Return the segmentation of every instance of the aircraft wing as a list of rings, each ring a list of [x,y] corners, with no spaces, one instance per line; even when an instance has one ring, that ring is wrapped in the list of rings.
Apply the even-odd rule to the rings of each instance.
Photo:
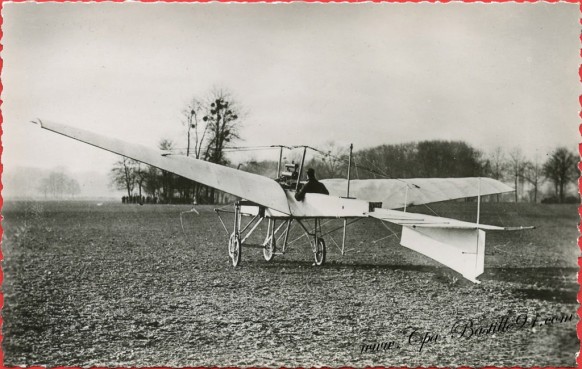
[[[371,202],[381,202],[384,209],[396,209],[408,206],[464,198],[497,194],[514,191],[514,189],[497,180],[483,177],[479,178],[427,178],[405,179],[378,179],[350,180],[350,197]],[[333,196],[346,196],[347,179],[327,179],[322,181]]]
[[[205,161],[183,156],[164,155],[162,151],[131,143],[62,124],[38,120],[38,123],[42,128],[126,157],[145,163],[166,171],[171,172],[194,181],[240,197],[286,214],[290,213],[288,202],[284,191],[278,183],[266,177]]]

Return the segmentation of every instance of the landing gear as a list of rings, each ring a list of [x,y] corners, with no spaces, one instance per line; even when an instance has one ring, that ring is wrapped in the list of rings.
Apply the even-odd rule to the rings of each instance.
[[[235,267],[239,265],[241,258],[241,245],[240,234],[236,233],[233,233],[230,238],[229,241],[228,249],[229,255],[230,256],[233,267]]]
[[[318,267],[324,264],[326,260],[326,247],[324,239],[320,237],[317,238],[311,241],[313,251],[315,259],[315,263]]]
[[[310,242],[315,261],[314,265],[320,266],[324,264],[326,260],[326,245],[323,237],[321,219],[314,218],[315,223],[313,228],[309,230],[306,225],[307,219],[294,218],[290,217],[286,218],[281,217],[277,218],[266,216],[264,207],[245,201],[239,201],[235,203],[234,211],[229,212],[234,214],[233,229],[231,234],[220,216],[220,212],[228,212],[220,209],[215,209],[224,228],[228,236],[228,253],[230,261],[233,267],[237,267],[240,264],[243,244],[245,248],[261,248],[265,261],[271,261],[275,255],[284,255],[288,245],[302,238],[300,237],[288,243],[292,222],[297,222],[303,229],[307,238]],[[264,219],[268,219],[267,235],[263,242],[258,244],[254,243],[248,243],[249,238],[258,227]],[[243,224],[242,220],[243,216],[253,218]]]
[[[274,255],[276,249],[275,224],[274,220],[269,220],[268,233],[267,237],[263,245],[263,256],[266,261],[270,261],[273,259]]]
[[[324,264],[326,260],[326,245],[324,239],[320,236],[322,233],[321,220],[315,217],[315,224],[312,232],[304,225],[302,221],[298,220],[297,221],[303,229],[307,237],[311,239],[310,243],[315,260],[315,265],[320,266]]]

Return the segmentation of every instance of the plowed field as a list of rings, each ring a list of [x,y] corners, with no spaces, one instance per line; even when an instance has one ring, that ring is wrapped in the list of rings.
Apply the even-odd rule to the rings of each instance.
[[[258,366],[262,367],[363,366],[575,366],[575,355],[579,347],[575,331],[577,302],[577,211],[575,206],[483,203],[481,222],[499,225],[536,225],[535,231],[487,233],[486,271],[478,286],[425,257],[398,245],[397,237],[382,238],[392,234],[377,220],[363,220],[353,225],[347,236],[349,253],[342,257],[329,236],[327,265],[314,267],[308,244],[300,238],[286,254],[266,263],[260,249],[244,247],[240,267],[232,269],[227,253],[227,236],[211,207],[199,206],[200,215],[184,214],[184,232],[180,223],[180,212],[190,209],[186,206],[100,204],[88,202],[9,202],[4,205],[4,272],[3,345],[5,365],[142,367],[161,366]],[[475,203],[450,203],[431,206],[439,215],[474,220]],[[454,329],[455,323],[489,327],[505,317],[515,325],[510,329],[471,334]],[[362,352],[362,344],[384,344],[378,351]],[[546,322],[546,317],[572,315],[573,320]],[[434,337],[420,349],[421,338]],[[258,233],[251,243],[260,241],[265,232]],[[340,244],[341,232],[333,237]],[[397,226],[389,229],[399,234]]]

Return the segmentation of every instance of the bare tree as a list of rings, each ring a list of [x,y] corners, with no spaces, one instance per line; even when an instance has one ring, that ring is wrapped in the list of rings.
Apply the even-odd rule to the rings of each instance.
[[[344,178],[347,174],[348,152],[349,152],[347,147],[336,146],[335,142],[330,141],[326,143],[323,149],[318,151],[321,155],[309,161],[307,165],[315,169],[318,177],[323,179],[330,178]]]
[[[240,109],[237,102],[232,97],[230,93],[224,90],[216,90],[211,93],[211,100],[206,107],[206,114],[202,120],[207,123],[210,134],[207,150],[206,159],[211,162],[221,164],[226,164],[226,160],[224,156],[224,151],[225,145],[240,138],[238,134],[238,129]]]
[[[175,178],[173,174],[165,170],[161,170],[161,181],[162,193],[164,197],[166,202],[172,202],[174,194],[174,187]],[[159,149],[165,151],[171,151],[174,149],[174,145],[172,141],[168,139],[162,139],[159,143]]]
[[[240,115],[241,109],[236,101],[229,92],[222,90],[215,90],[211,93],[211,97],[205,108],[207,113],[202,119],[208,126],[209,137],[205,152],[202,159],[215,163],[225,165],[227,161],[224,155],[224,149],[226,145],[240,138],[238,134],[238,126],[240,123]],[[215,189],[211,188],[208,196],[210,201],[215,203]]]
[[[507,166],[506,157],[502,147],[498,146],[492,150],[487,157],[486,161],[487,163],[488,171],[487,175],[496,180],[503,181],[507,170]],[[499,202],[500,200],[500,194],[496,194],[496,201]]]
[[[508,169],[509,173],[514,180],[515,192],[515,202],[518,202],[519,196],[519,185],[522,181],[526,164],[526,160],[520,148],[514,148],[509,154],[509,158],[507,164]]]
[[[543,173],[543,169],[539,161],[537,155],[533,162],[531,161],[526,161],[524,168],[523,177],[526,181],[532,185],[533,189],[532,188],[533,196],[533,202],[537,204],[537,197],[539,190],[539,186],[544,182]]]
[[[183,122],[187,127],[187,148],[186,155],[189,156],[193,155],[196,159],[200,159],[208,144],[208,129],[209,131],[208,119],[203,119],[206,115],[205,104],[202,103],[194,97],[183,112],[185,120]],[[192,139],[194,140],[192,148]]]
[[[556,195],[561,203],[563,203],[565,198],[565,189],[567,184],[578,178],[578,172],[575,165],[579,162],[579,157],[571,152],[566,147],[560,147],[555,150],[544,164],[543,167],[543,172],[547,179],[549,179],[554,185]]]
[[[128,197],[132,195],[135,186],[136,180],[135,166],[136,162],[133,160],[126,157],[122,157],[121,159],[116,162],[111,170],[111,181],[116,187],[118,189],[127,191]]]
[[[65,187],[66,193],[73,197],[81,193],[81,189],[79,183],[74,179],[70,178],[65,182]]]
[[[66,174],[59,170],[50,173],[47,177],[42,179],[40,185],[40,189],[44,194],[45,198],[47,197],[60,198],[67,194],[72,197],[80,193],[80,188],[79,184],[75,179],[71,178]]]
[[[143,175],[144,179],[144,191],[153,198],[156,198],[160,196],[161,178],[161,170],[152,166],[148,166]]]
[[[146,169],[146,165],[139,162],[135,162],[134,168],[135,178],[135,184],[137,185],[138,189],[138,193],[141,201],[142,194],[142,190],[148,177],[147,175],[148,173]]]

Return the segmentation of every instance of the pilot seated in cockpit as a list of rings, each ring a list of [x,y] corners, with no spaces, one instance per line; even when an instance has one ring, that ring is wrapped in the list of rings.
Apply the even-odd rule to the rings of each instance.
[[[308,180],[295,195],[295,199],[298,201],[303,201],[306,193],[318,193],[322,194],[329,195],[329,193],[325,185],[318,181],[315,176],[315,172],[313,168],[309,168],[307,171]]]

